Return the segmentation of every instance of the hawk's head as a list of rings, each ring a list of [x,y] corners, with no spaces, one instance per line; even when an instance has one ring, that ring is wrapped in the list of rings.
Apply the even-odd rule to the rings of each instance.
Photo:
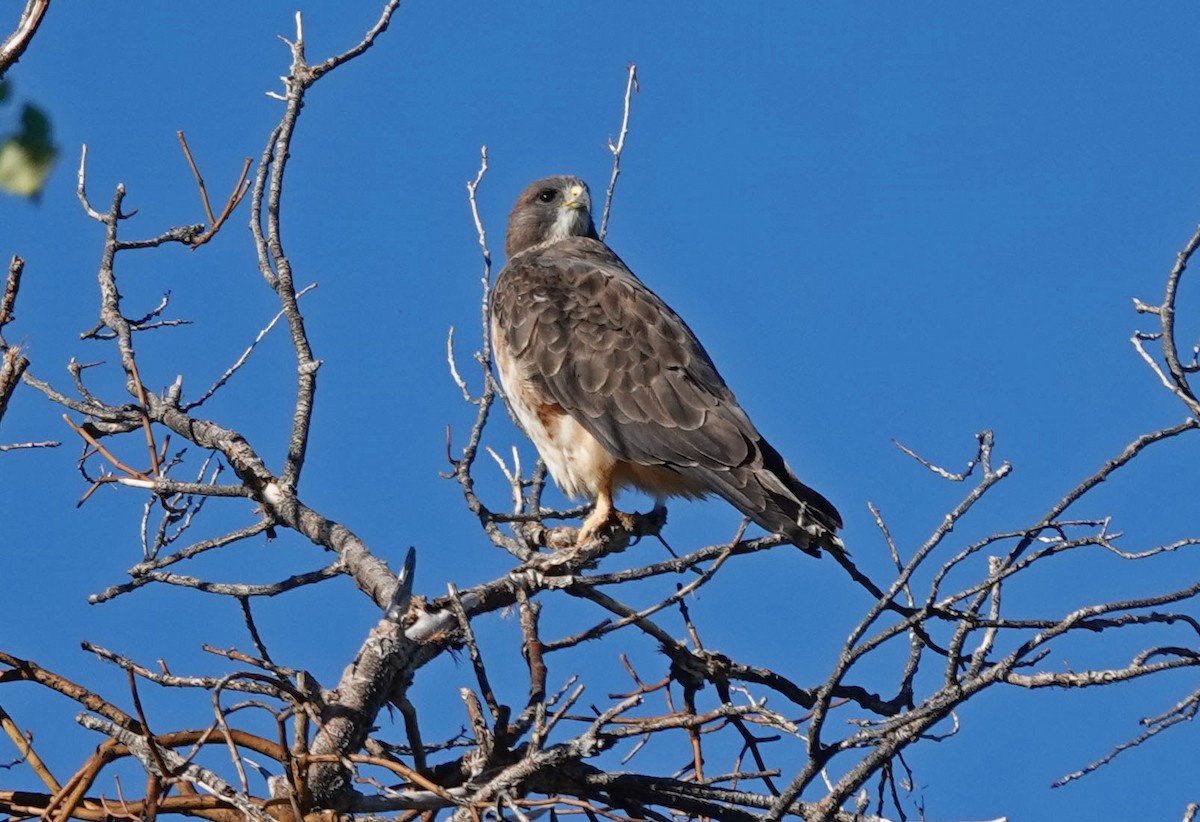
[[[591,203],[589,189],[584,181],[574,176],[555,176],[539,180],[529,185],[519,196],[510,216],[505,249],[507,257],[511,260],[515,255],[535,246],[552,243],[574,236],[598,238],[590,213]]]

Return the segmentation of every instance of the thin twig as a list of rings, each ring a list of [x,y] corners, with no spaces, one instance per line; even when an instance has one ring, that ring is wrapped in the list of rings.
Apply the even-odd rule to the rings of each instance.
[[[177,130],[177,137],[181,145],[187,161],[196,181],[201,198],[204,211],[210,226],[216,222],[212,211],[204,180],[194,160],[184,134],[183,130]]]
[[[639,90],[636,73],[636,64],[631,63],[628,67],[626,88],[624,97],[622,121],[619,133],[615,143],[610,139],[608,145],[610,152],[613,156],[613,163],[609,183],[607,188],[599,235],[601,241],[606,237],[611,208],[617,180],[620,174],[620,160],[625,147],[630,117],[632,94]]]

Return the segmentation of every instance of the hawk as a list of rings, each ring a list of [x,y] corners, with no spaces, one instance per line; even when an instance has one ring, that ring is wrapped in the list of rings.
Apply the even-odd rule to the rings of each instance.
[[[557,175],[534,182],[521,193],[510,215],[505,247],[508,263],[498,276],[491,297],[491,332],[496,366],[512,410],[541,455],[557,485],[567,496],[592,498],[596,505],[579,530],[578,543],[582,544],[620,514],[612,504],[615,491],[629,485],[654,495],[659,504],[668,496],[695,498],[718,494],[759,525],[815,555],[820,545],[839,551],[842,543],[834,534],[843,524],[837,509],[822,495],[802,483],[777,451],[759,434],[688,325],[634,274],[598,236],[590,214],[590,192],[582,179]]]

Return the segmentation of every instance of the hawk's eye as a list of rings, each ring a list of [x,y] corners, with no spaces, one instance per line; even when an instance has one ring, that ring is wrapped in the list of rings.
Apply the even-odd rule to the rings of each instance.
[[[538,200],[544,203],[548,203],[553,202],[556,197],[557,193],[554,189],[545,189],[537,194]]]

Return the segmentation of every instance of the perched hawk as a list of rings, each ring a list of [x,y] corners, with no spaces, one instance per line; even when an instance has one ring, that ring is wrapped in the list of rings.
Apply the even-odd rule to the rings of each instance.
[[[797,546],[816,555],[820,545],[839,550],[840,514],[824,496],[800,482],[781,455],[760,435],[685,322],[635,276],[598,237],[590,213],[589,187],[577,177],[556,176],[534,182],[521,193],[510,216],[505,248],[508,261],[496,281],[491,300],[491,331],[496,364],[512,408],[564,494],[595,499],[595,508],[579,530],[582,544],[616,516],[612,496],[621,486],[636,486],[661,500],[669,495],[698,498],[715,492],[767,530],[784,535]]]

